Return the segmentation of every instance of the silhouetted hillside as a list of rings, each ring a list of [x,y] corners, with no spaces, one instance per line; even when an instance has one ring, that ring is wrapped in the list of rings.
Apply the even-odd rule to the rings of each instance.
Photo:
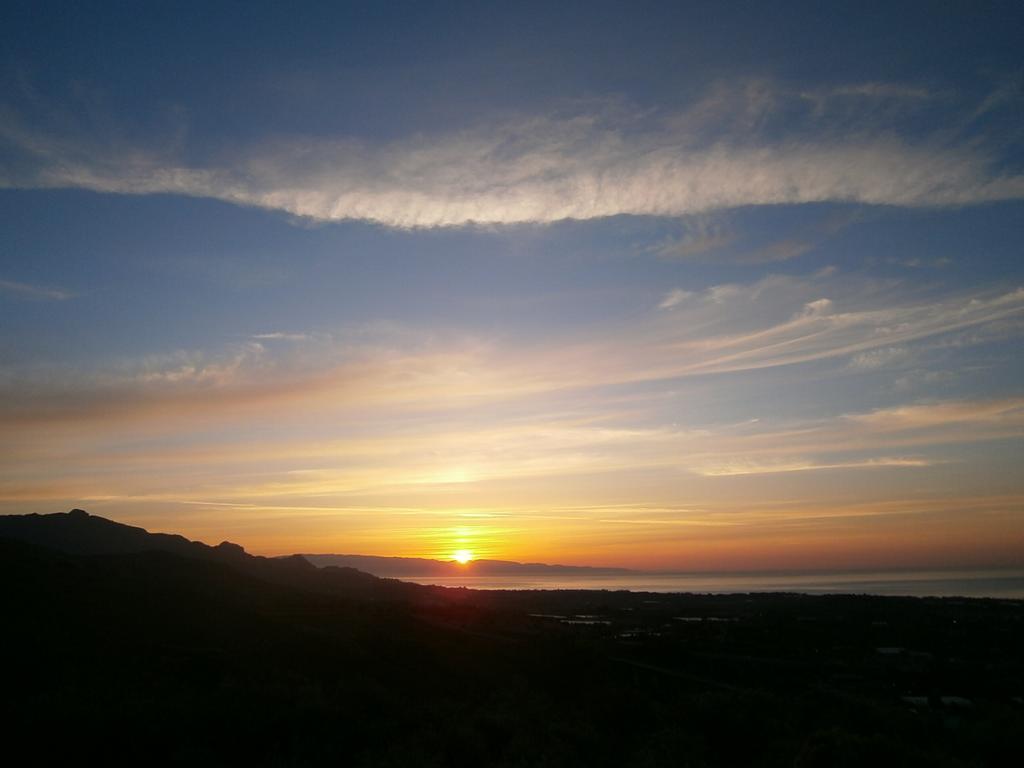
[[[627,766],[1017,766],[1024,721],[1024,605],[1020,601],[787,595],[670,595],[596,591],[496,592],[416,587],[337,568],[316,569],[300,560],[268,561],[231,546],[212,547],[78,514],[0,519],[0,601],[4,608],[0,647],[5,672],[0,701],[6,755],[29,754],[33,763],[241,766]]]
[[[224,564],[263,581],[325,593],[384,599],[428,599],[430,589],[392,580],[383,580],[352,568],[317,568],[298,555],[282,558],[268,558],[250,555],[239,545],[224,541],[215,547],[189,540],[179,535],[151,533],[142,528],[122,524],[76,509],[69,512],[44,515],[0,516],[0,537],[17,540],[75,555],[121,555],[161,552],[188,559]]]
[[[74,509],[67,513],[0,516],[0,536],[25,541],[73,554],[126,554],[153,551],[161,551],[197,559],[221,560],[239,556],[245,552],[241,547],[224,541],[219,547],[210,547],[202,543],[190,541],[179,535],[150,533],[144,529],[119,523],[100,517],[91,515],[80,509]]]

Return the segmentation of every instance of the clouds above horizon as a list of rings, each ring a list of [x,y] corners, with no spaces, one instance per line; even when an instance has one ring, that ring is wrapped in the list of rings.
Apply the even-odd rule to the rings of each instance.
[[[312,539],[360,542],[366,551],[427,555],[434,551],[418,539],[441,524],[441,549],[449,526],[460,524],[473,531],[485,552],[548,551],[535,537],[644,544],[648,564],[668,556],[658,548],[672,543],[710,564],[723,553],[704,550],[710,537],[734,552],[767,537],[781,540],[755,557],[800,546],[807,537],[857,531],[859,518],[870,518],[874,527],[899,527],[914,519],[964,532],[964,511],[980,510],[990,526],[1010,524],[1021,497],[1004,495],[975,481],[964,485],[972,445],[1024,439],[1024,400],[962,401],[907,405],[826,419],[718,424],[709,429],[639,428],[606,423],[625,414],[604,413],[597,421],[536,413],[528,420],[482,424],[447,418],[413,425],[379,420],[370,432],[342,422],[331,440],[298,434],[270,437],[265,429],[221,443],[211,436],[179,445],[120,430],[93,432],[84,446],[66,438],[49,444],[36,432],[0,475],[0,507],[47,504],[70,498],[95,509],[170,511],[189,522],[189,507],[221,513],[248,530],[246,545],[287,553],[290,541],[307,550]],[[786,477],[784,499],[769,500],[730,489],[733,483]],[[615,505],[603,496],[607,482],[630,484],[633,502]],[[936,482],[951,464],[959,478],[952,489]],[[263,541],[252,529],[286,526],[273,540]],[[849,483],[869,483],[870,492],[849,493]],[[683,488],[690,505],[672,504],[673,497]],[[43,462],[60,462],[60,473],[42,471]],[[828,479],[817,486],[803,478],[820,473]],[[571,556],[586,563],[588,546]],[[567,488],[575,508],[561,506]],[[978,557],[969,547],[960,557]],[[893,473],[910,473],[906,483]],[[1012,552],[1009,538],[1000,546]]]
[[[977,446],[1024,439],[1024,401],[1014,394],[951,397],[892,390],[885,405],[854,408],[827,393],[852,377],[906,375],[946,352],[1021,337],[1024,290],[923,293],[896,281],[874,280],[823,270],[805,278],[777,275],[690,292],[674,290],[631,321],[543,339],[516,339],[378,325],[326,333],[265,332],[218,350],[170,353],[85,366],[6,367],[0,377],[0,435],[11,438],[0,452],[7,470],[0,472],[0,506],[70,497],[104,502],[282,504],[291,499],[368,504],[411,493],[423,498],[454,494],[483,508],[496,509],[495,488],[555,489],[587,477],[622,475],[659,497],[685,477],[702,499],[710,491],[701,483],[808,482],[807,477],[875,473],[898,485],[894,474],[931,473],[932,483],[946,464],[972,466]],[[819,379],[814,416],[782,416],[766,405],[773,395],[756,373],[772,371],[790,384]],[[753,412],[753,419],[699,413],[725,397],[726,413]]]
[[[80,420],[134,418],[169,408],[202,414],[244,412],[261,404],[328,400],[338,408],[390,407],[415,411],[512,401],[581,390],[673,381],[698,376],[735,374],[845,358],[849,372],[871,371],[909,360],[908,345],[939,336],[959,345],[984,343],[990,331],[1019,337],[1024,316],[1024,288],[920,295],[898,282],[863,279],[826,269],[805,278],[773,274],[748,284],[718,284],[698,293],[673,288],[654,306],[630,321],[540,340],[480,336],[469,331],[443,333],[384,325],[328,333],[268,332],[219,349],[169,352],[72,369],[51,363],[0,368],[0,386],[5,402],[0,408],[0,426]],[[955,338],[958,331],[975,335]]]
[[[234,145],[197,164],[183,162],[183,138],[149,145],[35,124],[8,107],[0,120],[0,139],[14,158],[0,170],[0,186],[11,188],[78,188],[117,194],[181,194],[276,210],[317,221],[362,220],[402,228],[529,224],[630,215],[675,217],[746,206],[834,202],[911,207],[968,205],[1024,197],[1024,173],[1000,166],[1004,152],[1021,140],[1020,132],[987,132],[979,115],[1020,100],[1019,93],[973,104],[897,84],[869,83],[807,91],[760,80],[715,87],[680,113],[645,110],[620,102],[567,106],[560,115],[510,115],[434,134],[418,134],[382,142],[356,137],[283,136]],[[924,127],[937,103],[959,116],[936,127]],[[677,247],[685,254],[703,245],[685,242]],[[764,253],[760,260],[787,258],[786,253]],[[722,235],[707,235],[720,244]]]

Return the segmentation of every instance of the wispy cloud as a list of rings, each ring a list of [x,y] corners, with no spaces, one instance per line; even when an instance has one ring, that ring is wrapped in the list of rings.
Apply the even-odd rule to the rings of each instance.
[[[74,187],[128,194],[169,193],[207,197],[282,211],[317,220],[363,219],[401,228],[550,222],[565,219],[590,219],[624,214],[678,216],[751,205],[834,201],[899,206],[950,206],[1024,197],[1024,176],[996,172],[999,147],[984,137],[910,131],[903,111],[921,100],[916,92],[876,83],[814,98],[766,84],[717,89],[682,113],[656,116],[620,107],[592,113],[508,119],[448,133],[378,143],[351,137],[332,139],[297,137],[243,148],[203,168],[181,164],[175,151],[156,152],[136,147],[106,147],[85,138],[51,135],[8,118],[0,126],[0,137],[22,154],[21,170],[0,180],[4,187]],[[715,235],[678,244],[684,253],[715,246]],[[904,110],[872,107],[898,102]]]
[[[855,461],[822,462],[810,460],[779,462],[743,462],[731,461],[727,463],[698,466],[694,471],[698,474],[711,477],[727,477],[734,476],[844,469],[929,467],[935,463],[924,458],[904,457],[882,457]]]
[[[710,261],[749,264],[765,264],[791,260],[817,248],[828,239],[866,216],[861,210],[844,210],[817,217],[783,236],[776,236],[766,242],[753,242],[728,220],[732,217],[722,213],[685,216],[679,222],[681,232],[644,249],[644,253],[650,253],[665,261]]]
[[[302,341],[308,339],[309,335],[304,333],[284,332],[269,332],[267,333],[254,334],[251,338],[255,340],[270,340],[293,341]]]
[[[949,428],[955,426],[959,428],[967,427],[972,430],[984,427],[1015,430],[1024,425],[1024,401],[1016,399],[979,402],[963,401],[917,404],[881,409],[865,414],[854,414],[846,417],[849,421],[872,429],[889,432],[930,430],[939,427]]]
[[[677,288],[667,293],[663,299],[657,306],[661,309],[670,309],[679,305],[695,294],[692,292]]]
[[[721,216],[712,215],[685,216],[683,230],[680,235],[669,237],[645,250],[667,261],[686,260],[710,255],[733,243],[737,238],[737,234],[729,228]]]
[[[866,371],[876,370],[905,360],[908,356],[908,349],[899,346],[874,349],[855,355],[850,361],[849,365],[850,369]]]
[[[174,488],[176,479],[189,477],[189,492],[175,489],[176,499],[210,498],[223,502],[253,503],[257,499],[308,499],[374,494],[412,487],[421,496],[462,486],[486,488],[495,481],[545,478],[656,470],[713,478],[798,473],[826,470],[856,471],[925,469],[948,461],[919,453],[892,455],[893,450],[925,451],[939,447],[1024,437],[1024,401],[963,401],[905,406],[867,413],[805,421],[782,421],[718,425],[703,429],[614,425],[629,416],[621,413],[576,420],[538,410],[528,418],[480,423],[443,414],[411,424],[391,422],[380,411],[374,415],[372,433],[362,434],[353,426],[360,421],[330,416],[349,436],[308,438],[309,420],[294,412],[286,434],[257,438],[246,432],[228,442],[124,448],[118,444],[135,431],[106,426],[89,435],[94,448],[70,461],[66,455],[68,436],[47,448],[43,440],[39,456],[22,450],[0,475],[0,498],[38,496],[93,495],[116,488],[119,494],[153,492],[153,486]],[[62,481],[56,482],[41,460],[53,449],[64,455]],[[916,414],[912,420],[899,421],[907,410]],[[110,446],[108,432],[119,437]]]
[[[843,212],[830,214],[804,227],[786,237],[756,248],[740,252],[735,259],[743,263],[767,263],[784,261],[796,258],[818,247],[825,241],[859,219],[862,215],[857,212]]]
[[[362,338],[324,334],[273,346],[257,339],[216,352],[164,354],[91,371],[0,370],[0,387],[5,394],[0,423],[22,424],[60,420],[162,417],[169,409],[226,415],[262,404],[293,402],[307,408],[326,402],[333,408],[393,407],[412,412],[468,407],[605,388],[768,369],[834,360],[850,371],[874,370],[897,359],[897,351],[924,339],[985,326],[1024,316],[1024,289],[915,298],[888,284],[821,273],[808,279],[773,276],[751,283],[718,285],[701,292],[672,291],[660,300],[660,307],[619,326],[529,342],[455,335],[379,334]],[[53,383],[75,381],[73,388]]]
[[[929,447],[1024,438],[1024,399],[1010,398],[995,400],[974,400],[915,403],[836,417],[798,422],[724,425],[694,444],[692,459],[696,471],[703,474],[743,474],[823,468],[889,466],[901,467],[930,466],[934,459],[917,455],[889,456],[879,455],[886,451],[914,451]]]
[[[5,280],[0,280],[0,292],[20,298],[32,300],[62,301],[75,297],[73,293],[63,289]]]

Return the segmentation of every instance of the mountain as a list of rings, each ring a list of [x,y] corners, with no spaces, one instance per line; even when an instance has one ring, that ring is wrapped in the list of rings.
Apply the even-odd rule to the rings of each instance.
[[[333,566],[354,568],[381,577],[418,577],[429,576],[450,577],[473,576],[522,576],[558,574],[568,576],[604,576],[627,575],[637,573],[628,569],[587,567],[481,559],[462,564],[457,562],[420,558],[388,557],[342,554],[301,554],[303,558],[317,567]]]
[[[496,651],[504,650],[443,626],[444,609],[428,622],[415,612],[432,610],[415,601],[373,599],[372,585],[390,583],[362,573],[355,583],[329,577],[309,590],[281,584],[280,569],[238,553],[234,565],[219,556],[217,547],[183,546],[180,539],[147,538],[104,521],[65,515],[16,521],[0,520],[0,603],[3,607],[0,653],[6,670],[0,691],[0,719],[8,752],[30,754],[41,764],[83,763],[182,766],[446,765],[434,734],[443,733],[481,765],[485,748],[466,748],[457,729],[445,725],[466,701],[486,712],[487,695],[516,674]],[[142,551],[109,553],[115,542],[129,550],[160,543],[198,557],[152,548]],[[86,532],[82,547],[105,552],[74,555],[73,531]],[[63,541],[63,552],[26,541],[27,536]],[[418,596],[425,593],[393,581],[401,589],[387,594]],[[322,578],[323,572],[307,564],[306,570]]]
[[[0,516],[0,537],[26,541],[49,548],[69,553],[86,555],[103,554],[125,554],[152,551],[160,551],[196,559],[236,559],[245,554],[242,547],[228,542],[212,547],[175,534],[151,533],[142,528],[118,523],[108,519],[91,515],[82,509],[74,509],[67,513]]]
[[[217,563],[266,582],[320,593],[372,599],[390,599],[407,600],[428,599],[437,592],[416,585],[377,577],[350,567],[316,567],[300,556],[272,558],[250,555],[240,545],[225,541],[213,547],[178,535],[155,533],[90,514],[78,508],[66,513],[0,516],[0,538],[19,541],[73,555],[93,556],[162,553],[185,559]]]
[[[1017,765],[1024,724],[1024,624],[1019,601],[776,594],[670,595],[606,591],[489,591],[418,586],[333,566],[317,568],[299,556],[278,560],[251,556],[235,545],[208,546],[75,512],[0,518],[0,657],[4,662],[0,715],[7,754],[30,754],[38,765],[118,763],[165,766],[352,766],[356,768],[562,766],[566,768],[891,765],[958,768]]]

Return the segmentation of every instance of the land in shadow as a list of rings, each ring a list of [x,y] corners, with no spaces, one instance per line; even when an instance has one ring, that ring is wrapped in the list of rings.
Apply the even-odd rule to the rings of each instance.
[[[178,537],[157,535],[78,512],[0,518],[0,582],[4,607],[2,712],[6,751],[25,749],[37,765],[70,759],[80,764],[443,766],[861,766],[867,764],[948,766],[1017,765],[1024,722],[1024,607],[1022,601],[779,594],[700,595],[586,591],[501,592],[429,587],[370,576],[350,568],[316,568],[302,558],[254,558],[232,543],[211,547]]]

